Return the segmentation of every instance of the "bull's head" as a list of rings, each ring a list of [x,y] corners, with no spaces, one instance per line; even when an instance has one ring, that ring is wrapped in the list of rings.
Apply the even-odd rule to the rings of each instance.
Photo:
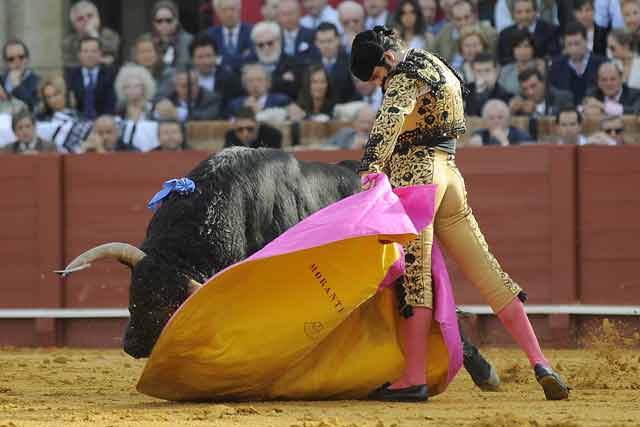
[[[63,270],[57,272],[64,277],[74,272],[90,267],[92,262],[105,258],[114,258],[132,269],[132,277],[130,289],[129,306],[130,317],[123,340],[124,351],[135,358],[148,357],[163,328],[178,307],[194,292],[199,289],[202,285],[163,262],[159,262],[151,256],[147,256],[143,251],[131,245],[123,243],[108,243],[93,248],[78,256]]]

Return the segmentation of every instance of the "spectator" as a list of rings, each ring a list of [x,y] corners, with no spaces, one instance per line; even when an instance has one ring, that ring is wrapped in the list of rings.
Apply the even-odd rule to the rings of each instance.
[[[237,98],[230,103],[227,116],[234,117],[241,107],[244,106],[252,108],[257,117],[259,113],[267,109],[274,108],[283,108],[290,104],[290,99],[287,95],[280,93],[269,93],[271,86],[271,81],[268,74],[262,65],[253,63],[245,65],[242,70],[242,82],[247,95]]]
[[[303,0],[304,7],[307,11],[307,15],[303,16],[300,21],[300,25],[311,29],[316,30],[321,23],[325,22],[334,24],[340,33],[342,30],[337,11],[329,5],[327,0]]]
[[[640,57],[633,47],[633,39],[631,34],[625,30],[613,30],[608,37],[608,49],[611,55],[612,60],[622,71],[623,79],[630,88],[640,89]]]
[[[515,24],[507,27],[500,32],[498,40],[498,61],[502,65],[512,62],[511,48],[513,44],[512,40],[514,32],[519,29],[527,29],[534,35],[534,46],[537,53],[540,57],[560,55],[561,49],[558,28],[554,25],[544,20],[537,18],[537,11],[536,0],[514,0],[513,13]]]
[[[497,33],[490,23],[478,20],[476,11],[469,0],[460,0],[454,4],[451,10],[451,22],[445,25],[435,39],[431,48],[448,61],[452,61],[457,53],[459,55],[458,46],[458,40],[463,27],[478,24],[485,34],[485,37],[491,48],[491,52],[495,52],[496,41],[498,36]]]
[[[555,88],[554,86],[545,84],[545,77],[538,69],[527,69],[519,74],[518,78],[520,82],[522,95],[514,97],[510,102],[511,112],[516,115],[524,115],[536,117],[555,115],[560,107],[569,105],[573,105],[573,93]]]
[[[365,22],[365,29],[372,29],[376,26],[382,26],[391,27],[393,23],[393,18],[388,9],[388,0],[364,0],[363,3],[366,15]]]
[[[292,98],[296,97],[299,91],[301,78],[303,72],[304,64],[298,61],[293,57],[286,55],[283,51],[281,42],[282,38],[280,27],[274,22],[260,22],[253,27],[251,34],[252,40],[255,46],[256,55],[252,58],[252,62],[256,62],[262,65],[269,74],[273,91],[283,93]]]
[[[501,67],[499,80],[503,88],[514,95],[521,95],[521,90],[518,75],[525,70],[531,68],[538,69],[543,75],[546,71],[544,61],[537,56],[535,51],[533,35],[526,29],[519,29],[512,34],[512,55],[515,60]]]
[[[640,42],[640,0],[622,0],[620,4],[624,21],[624,25],[626,30],[630,32],[636,45]]]
[[[99,12],[95,4],[89,1],[82,0],[75,3],[70,10],[70,18],[74,31],[64,37],[62,44],[63,63],[65,67],[70,68],[79,66],[78,53],[80,49],[80,41],[87,36],[99,38],[103,47],[100,62],[104,64],[111,64],[118,61],[120,48],[120,36],[114,31],[101,25],[101,20]]]
[[[155,117],[160,120],[168,118],[173,118],[180,122],[184,122],[188,120],[202,121],[209,120],[217,120],[223,118],[223,112],[222,97],[218,94],[209,91],[200,87],[197,75],[194,71],[179,70],[176,73],[174,82],[175,86],[175,90],[168,98],[161,101],[155,106]],[[166,103],[167,99],[176,108],[177,117],[172,114],[164,114],[171,109]]]
[[[609,116],[601,119],[599,123],[599,130],[588,137],[587,142],[588,144],[607,145],[621,145],[625,144],[624,133],[625,135],[625,128],[624,121],[622,116]]]
[[[426,46],[426,40],[424,36],[426,29],[423,17],[418,4],[416,0],[401,0],[398,5],[392,19],[393,25],[398,31],[402,39],[408,48],[417,48],[424,49]]]
[[[425,21],[425,35],[428,43],[432,42],[446,23],[445,19],[438,19],[438,0],[418,0],[424,21]]]
[[[314,31],[300,25],[300,20],[301,12],[299,0],[280,0],[277,7],[277,15],[276,20],[282,31],[282,38],[281,43],[284,53],[292,57],[309,57],[313,44]]]
[[[323,23],[317,28],[314,43],[319,53],[317,61],[322,63],[330,77],[331,86],[334,90],[337,97],[336,102],[341,103],[353,100],[354,94],[354,89],[349,66],[349,57],[344,50],[340,46],[340,37],[337,29],[332,23]]]
[[[12,96],[9,92],[5,90],[3,81],[0,81],[0,114],[6,114],[13,115],[22,110],[29,110],[26,104],[20,100]]]
[[[620,0],[594,0],[594,20],[595,24],[594,33],[594,43],[593,52],[601,56],[605,56],[606,55],[608,28],[619,29],[625,28],[624,21],[621,10],[621,4]]]
[[[595,28],[594,17],[593,0],[574,0],[572,5],[574,17],[577,22],[583,25],[587,34],[587,46],[590,51],[594,52],[594,40]]]
[[[463,77],[466,83],[470,83],[474,82],[475,78],[473,70],[473,64],[479,54],[489,51],[489,45],[481,28],[477,25],[468,26],[463,28],[458,39],[458,50],[460,53],[455,56],[451,64]]]
[[[583,119],[581,113],[573,106],[561,107],[556,114],[556,132],[559,137],[556,142],[559,144],[576,145],[583,145],[587,144],[587,138],[582,133],[582,123]]]
[[[115,76],[112,70],[99,62],[102,55],[102,48],[100,39],[88,36],[80,41],[79,61],[81,65],[70,70],[68,77],[67,85],[77,102],[77,109],[87,120],[92,120],[101,114],[114,114],[116,101],[114,89]]]
[[[60,75],[53,75],[43,80],[40,87],[40,97],[42,101],[36,117],[40,121],[51,121],[56,114],[61,114],[66,119],[77,119],[78,115],[77,111],[67,106],[67,87],[63,77]]]
[[[243,91],[240,80],[232,70],[226,66],[218,65],[218,57],[216,48],[213,42],[206,34],[202,34],[194,39],[190,46],[191,59],[197,76],[200,87],[210,92],[217,93],[222,98],[222,102],[224,109],[230,100],[241,95]]]
[[[248,23],[241,22],[241,0],[213,0],[216,14],[221,24],[210,28],[207,32],[208,35],[219,49],[222,59],[222,65],[227,65],[233,68],[241,68],[247,61],[252,52],[254,47],[251,40],[251,27]]]
[[[501,31],[517,22],[517,17],[515,17],[515,0],[497,0],[494,9],[494,20],[497,31],[501,32]],[[534,0],[534,7],[536,11],[539,11],[540,18],[549,23],[556,24],[558,23],[558,17],[557,0]]]
[[[473,63],[472,67],[475,78],[474,82],[469,85],[469,93],[465,100],[465,113],[471,116],[480,116],[485,104],[492,99],[498,99],[508,104],[513,95],[505,90],[500,82],[498,82],[498,68],[493,56],[487,52],[483,52],[478,55]]]
[[[325,68],[320,64],[315,64],[308,67],[304,74],[302,88],[296,103],[289,106],[288,109],[290,119],[294,121],[307,120],[326,122],[332,118],[335,104],[330,81],[329,76]]]
[[[515,127],[511,126],[511,118],[508,106],[502,101],[494,99],[487,102],[482,111],[482,117],[488,128],[477,130],[471,138],[469,142],[470,145],[497,145],[504,146],[535,142],[531,136],[524,131]]]
[[[597,86],[589,90],[583,102],[584,113],[586,117],[595,117],[603,115],[610,116],[616,116],[626,114],[637,114],[640,110],[640,91],[629,87],[622,81],[622,73],[614,63],[610,62],[605,62],[600,65],[598,69]]]
[[[356,77],[352,75],[352,80],[354,85],[355,93],[354,99],[358,101],[363,101],[367,103],[370,107],[376,111],[380,108],[382,101],[383,96],[381,88],[373,83],[368,81],[364,82],[360,80]]]
[[[337,8],[341,24],[343,28],[343,34],[341,40],[341,46],[349,55],[351,52],[351,48],[353,40],[358,33],[364,31],[364,23],[365,15],[364,8],[358,3],[354,1],[348,0],[340,3]]]
[[[180,122],[173,120],[161,120],[158,124],[158,146],[151,151],[181,151],[189,148],[187,144],[183,126]]]
[[[557,88],[569,91],[574,94],[574,99],[576,104],[581,104],[587,90],[595,85],[596,81],[597,69],[606,59],[592,54],[588,49],[585,29],[579,22],[573,22],[568,24],[564,37],[565,51],[567,53],[559,57],[554,60],[550,68],[549,75],[550,80]]]
[[[160,0],[153,6],[151,14],[152,24],[152,31],[151,36],[162,62],[168,67],[180,67],[188,64],[190,59],[189,52],[189,46],[193,38],[191,34],[182,29],[180,24],[178,7],[172,1],[166,0]]]
[[[91,132],[84,143],[80,146],[80,153],[86,153],[93,152],[98,153],[102,153],[120,151],[138,151],[134,146],[122,143],[120,128],[115,118],[109,115],[103,115],[97,119]]]
[[[341,128],[336,134],[330,142],[330,144],[342,149],[361,149],[365,146],[375,119],[376,113],[372,108],[365,104],[359,109],[353,122],[353,127]]]
[[[282,144],[282,133],[277,129],[266,124],[257,122],[253,109],[249,107],[240,107],[236,113],[233,123],[233,128],[227,131],[225,135],[225,142],[224,147],[242,146],[253,148],[265,147],[274,149],[281,148]]]
[[[440,8],[444,17],[443,21],[446,23],[452,22],[453,18],[453,8],[455,4],[459,2],[459,0],[440,0],[439,2]]]
[[[278,8],[280,0],[262,0],[261,13],[264,21],[276,22],[278,17]]]
[[[14,97],[24,102],[32,112],[38,102],[38,88],[40,77],[36,74],[28,67],[30,56],[28,48],[25,43],[17,39],[13,39],[6,42],[3,48],[3,56],[7,69],[2,76],[2,80],[5,90]]]
[[[164,63],[150,34],[145,34],[138,37],[134,43],[133,52],[133,62],[146,68],[151,74],[155,81],[157,89],[156,96],[158,99],[168,96],[173,90],[173,83],[175,71],[174,67],[168,66]]]
[[[115,80],[115,89],[118,101],[118,115],[125,120],[137,121],[150,119],[150,114],[152,110],[152,101],[154,98],[156,90],[156,86],[152,76],[144,67],[133,64],[128,64],[121,68]]]
[[[35,134],[35,119],[32,113],[25,109],[18,112],[12,116],[12,129],[16,137],[16,141],[5,146],[0,150],[5,154],[36,154],[40,152],[57,152],[56,146],[41,139]]]

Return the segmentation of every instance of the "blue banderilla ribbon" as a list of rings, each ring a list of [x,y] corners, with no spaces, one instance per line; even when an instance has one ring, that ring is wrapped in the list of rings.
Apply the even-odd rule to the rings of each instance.
[[[189,194],[195,192],[195,183],[191,179],[185,178],[181,178],[177,179],[172,179],[164,182],[163,187],[160,191],[155,194],[148,204],[148,208],[154,211],[159,207],[163,199],[169,196],[172,192],[176,192],[181,195]]]

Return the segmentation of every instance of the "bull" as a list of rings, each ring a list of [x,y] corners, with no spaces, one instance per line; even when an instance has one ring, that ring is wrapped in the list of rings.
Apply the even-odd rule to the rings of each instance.
[[[201,162],[186,176],[195,183],[195,191],[189,195],[170,194],[153,215],[140,248],[125,243],[108,243],[89,250],[77,257],[60,274],[65,275],[89,267],[92,262],[105,258],[114,258],[131,269],[129,308],[130,317],[123,338],[124,351],[135,358],[148,357],[164,326],[183,302],[209,278],[219,271],[252,255],[289,228],[316,211],[360,190],[360,179],[356,172],[357,162],[349,161],[333,164],[300,161],[290,154],[279,150],[265,149],[229,148]],[[463,338],[465,354],[465,365],[469,371],[468,361],[475,367],[470,371],[476,384],[486,386],[498,381],[491,367],[467,340]]]

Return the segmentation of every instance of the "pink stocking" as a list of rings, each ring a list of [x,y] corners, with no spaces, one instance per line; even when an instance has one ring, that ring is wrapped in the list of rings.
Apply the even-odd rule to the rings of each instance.
[[[413,316],[406,318],[401,318],[401,329],[403,348],[405,356],[405,368],[402,376],[389,387],[390,389],[403,388],[426,383],[426,372],[427,338],[430,334],[433,310],[422,307],[413,307]]]
[[[527,356],[532,367],[539,363],[545,366],[549,365],[543,354],[534,331],[525,312],[523,303],[518,298],[514,298],[505,308],[500,311],[497,315],[502,323]]]

